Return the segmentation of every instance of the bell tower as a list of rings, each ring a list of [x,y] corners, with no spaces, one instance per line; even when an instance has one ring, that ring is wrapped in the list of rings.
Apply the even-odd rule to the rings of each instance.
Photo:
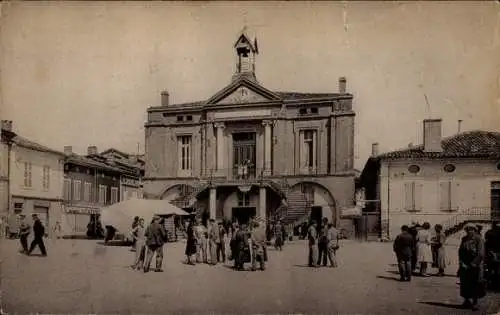
[[[256,82],[255,69],[255,57],[258,53],[257,41],[256,37],[252,43],[249,37],[246,33],[246,26],[238,36],[237,40],[234,45],[235,52],[236,58],[236,70],[234,75],[233,80],[243,76]]]

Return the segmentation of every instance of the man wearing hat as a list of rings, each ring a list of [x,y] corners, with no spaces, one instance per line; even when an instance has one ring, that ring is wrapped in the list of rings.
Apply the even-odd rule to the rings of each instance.
[[[20,221],[19,230],[19,235],[20,241],[22,248],[22,253],[28,254],[27,253],[29,252],[28,247],[28,243],[27,239],[30,233],[31,228],[29,224],[27,223],[25,217],[27,217],[23,214],[20,214],[19,217]]]
[[[162,272],[163,250],[163,246],[167,238],[167,234],[165,228],[161,222],[161,218],[155,215],[151,224],[147,228],[145,232],[146,243],[147,249],[147,253],[144,265],[144,272],[149,272],[150,267],[153,257],[156,252],[156,267],[155,272]]]
[[[45,234],[45,229],[42,223],[36,214],[32,214],[32,217],[34,221],[33,226],[34,238],[32,242],[31,243],[28,255],[30,255],[37,245],[38,245],[42,254],[42,256],[47,256],[46,249],[43,240],[43,238]]]

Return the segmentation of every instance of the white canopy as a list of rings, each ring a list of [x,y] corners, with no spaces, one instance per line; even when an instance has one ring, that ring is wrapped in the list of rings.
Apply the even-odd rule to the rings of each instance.
[[[130,230],[133,219],[137,216],[144,219],[147,225],[149,223],[154,215],[190,215],[188,213],[165,200],[145,199],[137,199],[132,199],[127,200],[105,207],[101,208],[101,222],[103,226],[110,225],[122,233],[126,233]]]

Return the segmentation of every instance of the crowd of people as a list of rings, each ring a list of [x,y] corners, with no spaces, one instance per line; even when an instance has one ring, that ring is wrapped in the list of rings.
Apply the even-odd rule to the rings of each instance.
[[[482,226],[469,223],[464,226],[466,234],[462,239],[458,250],[459,266],[457,273],[460,286],[460,295],[464,299],[463,306],[467,308],[477,309],[478,300],[485,296],[489,274],[498,272],[498,268],[493,268],[493,264],[498,261],[497,257],[500,253],[500,230],[494,221],[491,231],[486,232],[484,239],[481,232]],[[430,223],[426,222],[421,225],[414,223],[410,226],[405,225],[401,227],[401,233],[394,239],[393,248],[397,259],[400,276],[400,281],[411,281],[412,275],[416,274],[425,277],[429,276],[429,265],[437,269],[436,276],[444,276],[447,263],[445,248],[446,240],[442,225],[436,224],[432,233]],[[485,280],[485,269],[487,273]]]

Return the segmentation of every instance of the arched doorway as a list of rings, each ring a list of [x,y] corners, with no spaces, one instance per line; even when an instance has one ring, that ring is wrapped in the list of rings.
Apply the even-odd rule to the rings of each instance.
[[[191,185],[185,184],[176,184],[166,188],[160,195],[160,199],[164,200],[171,201],[175,200],[181,196],[188,193],[194,189]]]
[[[336,202],[333,196],[327,188],[320,184],[313,182],[300,182],[290,187],[291,191],[296,194],[301,193],[307,201],[309,209],[309,218],[314,220],[320,222],[322,218],[327,217],[330,223],[337,224],[338,216]]]

